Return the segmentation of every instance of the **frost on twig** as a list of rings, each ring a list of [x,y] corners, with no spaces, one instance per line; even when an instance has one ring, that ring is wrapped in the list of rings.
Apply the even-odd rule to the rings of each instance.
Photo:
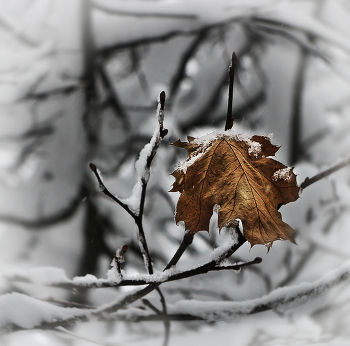
[[[102,192],[122,206],[125,210],[135,218],[139,216],[143,211],[144,197],[145,189],[149,180],[150,174],[150,166],[162,140],[166,135],[168,131],[163,128],[164,114],[165,93],[164,90],[160,93],[156,116],[158,123],[156,128],[149,143],[144,146],[139,155],[139,157],[135,164],[135,167],[137,176],[137,180],[133,188],[131,196],[128,198],[121,198],[110,193],[103,182],[102,176],[95,164],[91,163],[90,168],[94,173],[99,184],[99,188]]]
[[[162,140],[168,132],[163,127],[164,118],[164,114],[165,92],[164,91],[160,93],[157,110],[156,114],[158,123],[156,128],[149,143],[144,146],[139,155],[139,157],[135,164],[137,179],[136,183],[132,191],[132,195],[128,198],[121,201],[126,204],[127,204],[136,216],[142,215],[143,208],[144,198],[143,194],[150,177],[150,170],[151,164],[154,158]]]
[[[144,259],[145,266],[149,274],[153,274],[153,267],[144,232],[142,222],[147,186],[150,175],[150,167],[162,140],[167,135],[167,130],[163,128],[164,116],[165,92],[162,91],[159,97],[157,111],[156,115],[158,123],[151,139],[149,143],[145,145],[141,151],[138,159],[135,164],[137,179],[130,197],[125,199],[122,199],[110,193],[103,183],[102,178],[96,166],[91,163],[90,167],[97,179],[102,192],[115,201],[127,211],[134,219],[138,229],[137,239],[139,242],[142,255]],[[121,275],[120,264],[117,260],[116,263],[116,269],[119,276]]]
[[[149,274],[153,274],[153,267],[144,232],[142,222],[147,186],[150,175],[150,167],[162,140],[166,135],[168,131],[163,128],[164,116],[165,93],[163,90],[160,94],[158,102],[157,113],[156,113],[158,124],[149,143],[145,145],[141,151],[138,159],[135,164],[137,180],[133,188],[131,196],[125,199],[122,199],[110,193],[103,183],[101,175],[96,166],[92,163],[90,164],[90,168],[97,178],[101,191],[106,195],[114,200],[122,207],[133,217],[138,228],[137,238],[139,242],[142,255],[143,255],[145,266]]]

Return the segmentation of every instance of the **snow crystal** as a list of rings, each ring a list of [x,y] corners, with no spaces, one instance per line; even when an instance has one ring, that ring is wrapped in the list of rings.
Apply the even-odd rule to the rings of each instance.
[[[235,230],[237,229],[233,227],[229,227],[229,233],[232,240],[234,244],[238,244],[238,232],[240,231]],[[241,221],[240,220],[236,220],[238,221],[238,227],[240,222],[241,224]],[[241,228],[242,230],[242,227]]]
[[[204,155],[205,151],[200,151],[202,152],[195,153],[191,158],[187,160],[182,163],[179,163],[176,169],[184,173],[186,173],[187,169],[197,160],[202,156]]]
[[[292,168],[288,167],[286,167],[286,168],[278,170],[273,174],[272,179],[272,180],[276,181],[279,179],[281,179],[288,182],[291,181],[292,177]]]
[[[261,144],[257,142],[251,141],[250,146],[248,150],[248,154],[251,156],[257,157],[258,155],[261,151]]]
[[[213,211],[216,213],[218,213],[221,207],[219,206],[221,205],[215,204],[213,208]]]

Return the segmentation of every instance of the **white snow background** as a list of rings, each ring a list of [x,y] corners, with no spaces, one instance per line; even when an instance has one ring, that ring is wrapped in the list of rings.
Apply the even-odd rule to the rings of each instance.
[[[273,133],[272,143],[281,145],[277,159],[289,165],[291,146],[291,132],[296,91],[301,92],[300,142],[307,150],[294,165],[298,182],[349,156],[350,106],[350,4],[347,0],[305,1],[280,0],[154,1],[70,0],[0,0],[0,346],[119,345],[162,345],[165,330],[161,322],[132,322],[155,313],[140,302],[101,321],[96,317],[98,312],[129,294],[136,287],[88,288],[120,281],[120,276],[110,264],[114,259],[106,253],[100,254],[93,272],[84,273],[87,223],[91,202],[112,225],[103,237],[111,254],[124,243],[130,245],[122,269],[123,279],[160,282],[181,271],[196,267],[214,258],[233,241],[227,231],[217,232],[214,212],[210,234],[199,234],[176,268],[163,273],[162,269],[180,244],[184,229],[174,223],[173,216],[178,194],[168,194],[174,179],[169,175],[186,156],[168,144],[188,135],[198,137],[223,129],[227,98],[227,86],[218,87],[227,72],[227,60],[233,49],[239,54],[240,66],[236,76],[234,103],[236,111],[256,97],[259,102],[235,122],[234,129],[238,133],[266,135]],[[216,272],[161,285],[170,313],[191,314],[207,321],[172,322],[169,345],[345,345],[349,344],[350,288],[350,179],[348,167],[303,190],[299,200],[280,209],[284,221],[296,230],[297,246],[286,242],[275,242],[268,254],[265,247],[246,244],[233,256],[232,263],[262,258],[262,263],[236,272]],[[144,225],[155,269],[152,276],[145,274],[132,218],[114,203],[102,196],[87,165],[92,159],[101,169],[106,185],[136,211],[146,152],[151,148],[146,146],[135,172],[135,163],[142,148],[157,133],[156,100],[161,90],[166,90],[165,126],[170,131],[159,149],[150,173]],[[131,131],[124,129],[122,117],[115,116],[109,107],[94,109],[96,116],[89,126],[97,133],[97,144],[91,144],[86,128],[84,84],[84,14],[89,2],[91,39],[129,119]],[[171,97],[171,85],[183,55],[195,40],[198,30],[209,27],[209,32],[192,52],[177,92]],[[46,331],[45,325],[74,317],[85,317],[88,321]],[[147,299],[160,310],[159,296],[153,291]],[[96,85],[102,101],[109,99],[98,78]],[[252,308],[266,304],[268,311],[251,315]],[[216,91],[217,102],[209,113],[210,97]],[[52,287],[61,284],[75,285],[77,289]],[[303,78],[302,89],[297,83],[300,70]],[[66,217],[64,212],[71,207],[73,212]],[[47,223],[54,216],[60,221]],[[116,49],[108,56],[111,46]]]

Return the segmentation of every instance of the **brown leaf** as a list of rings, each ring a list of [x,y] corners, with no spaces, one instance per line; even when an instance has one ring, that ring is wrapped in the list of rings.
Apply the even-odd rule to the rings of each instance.
[[[173,145],[186,149],[188,153],[188,159],[171,174],[176,178],[171,191],[177,191],[181,193],[177,206],[175,219],[177,223],[184,220],[186,229],[193,233],[203,230],[209,231],[209,222],[214,209],[218,210],[218,222],[219,229],[226,226],[230,227],[235,224],[239,218],[242,222],[244,235],[251,245],[262,244],[270,247],[273,241],[280,239],[289,240],[294,243],[293,230],[289,225],[283,222],[278,209],[281,205],[297,200],[299,196],[299,189],[293,169],[286,166],[270,157],[275,155],[279,147],[270,143],[270,138],[261,136],[246,137],[233,131],[218,131],[197,139],[189,138],[188,142],[176,141]]]

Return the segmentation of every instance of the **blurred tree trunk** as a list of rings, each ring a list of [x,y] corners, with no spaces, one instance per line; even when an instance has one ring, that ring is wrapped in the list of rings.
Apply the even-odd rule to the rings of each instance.
[[[51,250],[46,247],[52,246],[51,251],[58,251],[57,256],[48,256],[47,264],[62,265],[62,257],[66,258],[68,264],[70,260],[74,259],[66,268],[74,271],[75,255],[80,246],[80,228],[75,224],[81,222],[80,203],[86,193],[83,187],[84,172],[86,169],[87,147],[83,119],[85,108],[85,92],[81,81],[83,72],[82,7],[82,0],[67,0],[35,1],[27,0],[18,6],[17,2],[2,1],[1,19],[3,23],[0,29],[1,44],[0,115],[0,176],[0,220],[4,229],[11,230],[10,237],[2,233],[1,245],[14,247],[13,258],[20,257],[19,251],[26,251],[25,264],[30,259],[41,264]],[[58,231],[63,244],[51,243],[47,238],[54,239]],[[37,238],[37,232],[45,230],[44,237]],[[29,246],[24,250],[19,244],[27,242]],[[78,215],[76,220],[70,218]]]

